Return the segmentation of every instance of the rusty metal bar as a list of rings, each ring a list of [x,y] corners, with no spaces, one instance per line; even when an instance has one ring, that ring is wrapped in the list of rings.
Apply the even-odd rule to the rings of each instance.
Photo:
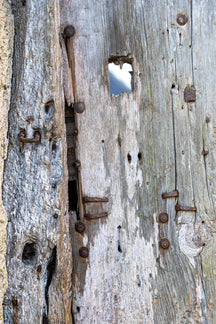
[[[178,197],[179,195],[178,191],[177,190],[173,190],[175,191],[162,193],[162,199],[173,198],[174,197]]]
[[[83,197],[83,203],[93,203],[102,202],[106,203],[110,200],[106,197],[101,197],[103,198],[95,197]]]
[[[106,212],[102,212],[104,213],[96,214],[86,214],[84,215],[87,220],[97,219],[105,217],[109,216],[108,215],[108,213]]]
[[[196,212],[197,211],[196,207],[182,206],[178,204],[175,206],[175,210],[178,211],[191,211]]]

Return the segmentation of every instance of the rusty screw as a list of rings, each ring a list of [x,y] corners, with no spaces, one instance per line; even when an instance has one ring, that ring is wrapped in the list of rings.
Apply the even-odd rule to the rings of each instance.
[[[75,103],[73,107],[74,107],[74,111],[77,113],[83,113],[85,109],[85,104],[82,102],[79,102]]]
[[[170,246],[170,241],[166,238],[162,238],[164,239],[160,239],[159,246],[163,249],[168,249]]]
[[[83,233],[85,230],[85,224],[81,222],[76,222],[75,225],[75,230],[79,233]]]
[[[73,166],[78,169],[79,167],[80,169],[81,164],[82,163],[78,160],[77,160],[73,162]]]
[[[57,219],[58,218],[58,214],[56,213],[53,215],[54,219]]]
[[[84,247],[83,247],[79,249],[79,255],[83,258],[87,258],[89,256],[89,252],[88,248]]]
[[[183,26],[187,23],[188,19],[186,15],[181,13],[177,15],[177,19],[176,19],[178,24],[182,26]]]
[[[159,214],[158,217],[158,221],[161,223],[167,223],[169,218],[168,214],[164,212],[163,212]]]
[[[75,34],[75,28],[71,25],[69,25],[65,27],[64,30],[64,36],[67,38],[73,37]]]

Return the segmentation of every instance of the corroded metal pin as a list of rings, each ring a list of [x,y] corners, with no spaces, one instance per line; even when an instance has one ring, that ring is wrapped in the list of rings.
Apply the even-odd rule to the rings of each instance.
[[[179,195],[179,194],[177,190],[173,190],[175,191],[162,193],[162,199],[166,199],[176,197],[180,196]]]
[[[175,210],[178,211],[191,211],[196,212],[197,210],[197,208],[195,207],[186,206],[182,206],[178,204],[175,206]]]

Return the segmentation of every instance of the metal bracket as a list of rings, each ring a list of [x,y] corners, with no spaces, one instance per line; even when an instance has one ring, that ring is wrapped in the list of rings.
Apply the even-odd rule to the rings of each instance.
[[[108,216],[108,213],[106,212],[98,214],[85,214],[84,217],[88,220],[96,219],[106,217]]]
[[[34,138],[27,138],[25,137],[26,135],[25,131],[20,131],[19,135],[20,147],[21,152],[23,152],[23,149],[24,143],[38,143],[40,141],[41,137],[40,133],[39,131],[35,131],[34,134]]]
[[[172,198],[180,196],[179,195],[179,194],[177,190],[173,190],[175,191],[162,193],[162,199]]]
[[[104,202],[105,203],[109,202],[109,199],[106,197],[98,198],[100,197],[83,197],[83,203],[95,203],[99,202],[100,203]]]
[[[25,135],[25,131],[20,131],[19,136],[19,141],[22,143],[36,143],[40,141],[41,136],[39,131],[35,131],[34,134],[34,138],[25,138],[26,134]]]
[[[196,212],[197,210],[197,208],[195,207],[182,206],[178,204],[175,206],[175,210],[178,211],[191,211]]]

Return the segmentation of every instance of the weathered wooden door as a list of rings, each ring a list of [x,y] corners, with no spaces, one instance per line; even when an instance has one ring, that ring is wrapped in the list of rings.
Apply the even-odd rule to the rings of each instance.
[[[215,304],[216,300],[215,281],[215,209],[216,184],[215,159],[216,116],[215,112],[216,6],[213,0],[170,0],[166,2],[145,0],[83,0],[39,1],[29,0],[12,3],[15,28],[11,107],[9,117],[9,136],[8,155],[4,170],[3,202],[8,216],[7,239],[7,254],[8,288],[4,301],[4,323],[184,323],[216,323]],[[108,66],[111,62],[119,66],[128,63],[132,66],[132,92],[117,95],[110,93]]]

